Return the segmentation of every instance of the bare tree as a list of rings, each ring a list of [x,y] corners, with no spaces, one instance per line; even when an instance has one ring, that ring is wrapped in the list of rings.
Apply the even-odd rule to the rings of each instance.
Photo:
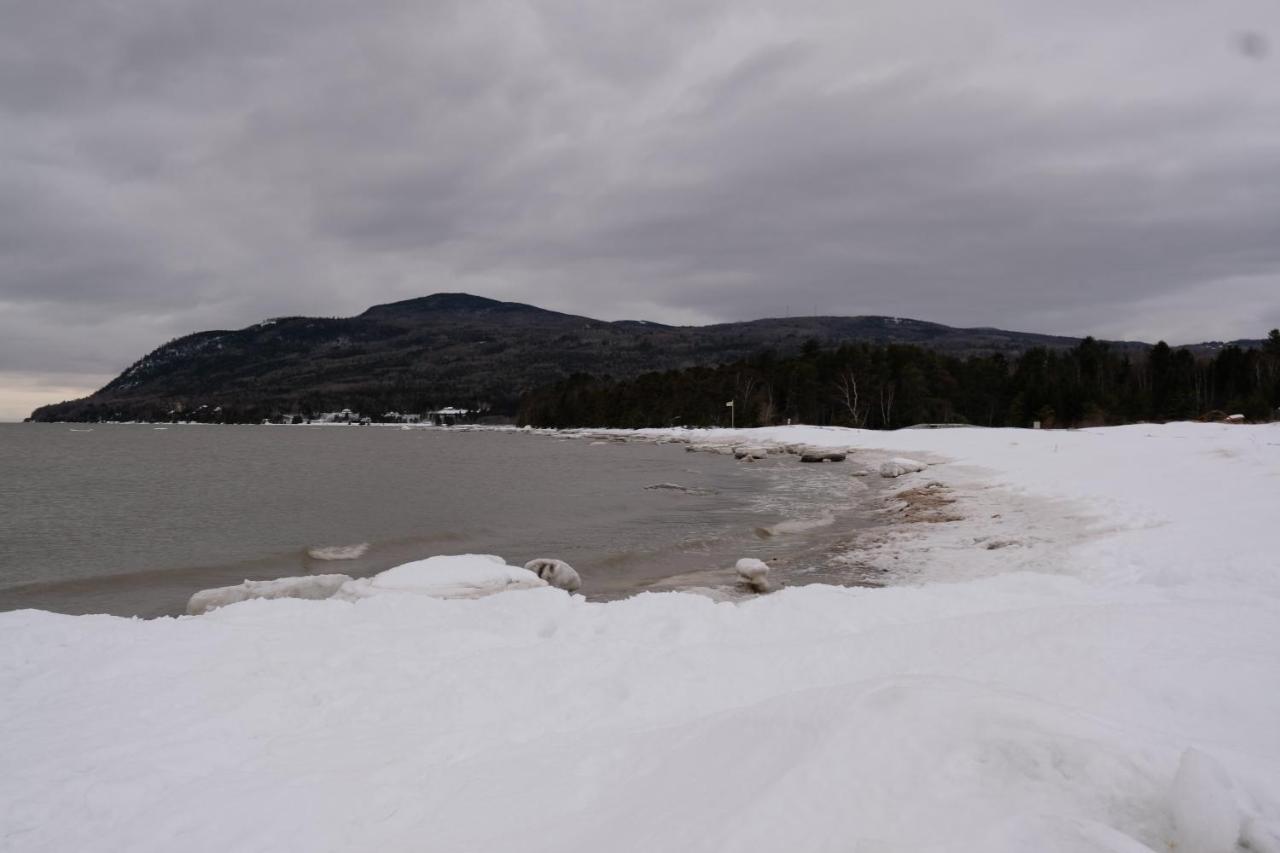
[[[896,391],[896,382],[891,380],[882,385],[880,391],[880,409],[882,420],[882,426],[887,429],[891,427],[892,413]]]
[[[838,374],[835,385],[837,398],[847,411],[853,426],[861,428],[865,425],[866,417],[866,411],[860,402],[859,389],[856,375],[852,369],[845,369]]]

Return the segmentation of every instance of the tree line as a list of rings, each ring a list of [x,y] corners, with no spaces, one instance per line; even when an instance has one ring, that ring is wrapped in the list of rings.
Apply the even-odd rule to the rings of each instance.
[[[1088,337],[1072,349],[1034,348],[1012,358],[1001,354],[958,357],[911,345],[851,344],[825,350],[812,340],[793,358],[766,351],[732,364],[648,373],[629,380],[580,374],[524,395],[517,410],[517,423],[543,427],[606,427],[727,426],[730,422],[730,401],[738,427],[796,423],[891,429],[923,423],[951,423],[993,426],[1073,427],[1220,417],[1239,413],[1251,420],[1273,420],[1280,415],[1280,330],[1273,330],[1261,349],[1228,346],[1204,356],[1160,342],[1144,351],[1116,348]]]

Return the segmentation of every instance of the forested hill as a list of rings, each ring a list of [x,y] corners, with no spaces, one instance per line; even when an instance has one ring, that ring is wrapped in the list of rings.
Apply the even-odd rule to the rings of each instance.
[[[521,423],[547,427],[597,426],[626,428],[679,426],[764,426],[787,422],[889,429],[925,423],[1026,427],[1039,420],[1046,427],[1096,426],[1147,421],[1219,419],[1235,413],[1257,421],[1280,419],[1280,331],[1273,331],[1261,347],[1222,346],[1207,354],[1161,344],[1136,352],[1088,339],[1069,349],[1034,348],[1013,357],[1002,353],[962,357],[911,345],[859,343],[826,350],[811,344],[796,356],[781,358],[766,353],[733,364],[648,374],[623,381],[576,376],[526,395],[518,415]],[[734,403],[732,421],[726,402]]]
[[[220,408],[220,420],[251,422],[283,413],[308,413],[346,408],[376,415],[384,411],[419,412],[439,406],[487,406],[496,412],[512,413],[523,395],[578,373],[624,378],[649,372],[730,363],[768,349],[785,358],[798,353],[807,341],[827,349],[853,342],[914,344],[956,356],[1002,353],[1010,357],[1035,346],[1061,350],[1078,344],[1078,339],[987,329],[960,329],[915,320],[881,317],[810,317],[762,320],[697,327],[676,327],[640,321],[608,322],[464,294],[445,293],[374,307],[352,318],[279,317],[236,331],[202,331],[167,343],[137,361],[113,381],[89,397],[43,407],[33,412],[33,420],[162,420]],[[1117,344],[1121,348],[1142,348],[1141,344]]]

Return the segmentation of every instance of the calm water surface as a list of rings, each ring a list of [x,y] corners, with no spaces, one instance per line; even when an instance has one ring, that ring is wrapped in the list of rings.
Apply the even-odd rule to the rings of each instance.
[[[741,555],[771,559],[782,578],[848,581],[827,560],[845,533],[860,523],[859,504],[866,488],[847,465],[802,466],[790,456],[747,465],[722,456],[685,452],[681,445],[600,443],[518,433],[360,427],[307,427],[0,424],[0,608],[37,607],[72,613],[97,612],[149,616],[181,612],[193,591],[243,580],[328,572],[367,575],[406,561],[443,553],[496,553],[517,564],[542,555],[563,558],[579,568],[588,597],[611,598],[645,589],[712,583]],[[321,548],[368,546],[357,559],[316,559]],[[668,482],[692,491],[645,488]]]

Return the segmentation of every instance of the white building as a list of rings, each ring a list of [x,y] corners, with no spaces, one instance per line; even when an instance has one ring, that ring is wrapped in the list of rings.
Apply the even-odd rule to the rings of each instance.
[[[429,412],[428,415],[437,423],[443,425],[450,425],[466,418],[471,414],[471,410],[452,407],[452,406]]]
[[[386,422],[395,422],[413,424],[420,423],[422,419],[422,415],[409,413],[402,414],[394,411],[388,411],[382,416],[382,420]]]
[[[326,423],[349,423],[358,422],[362,419],[359,414],[354,412],[348,408],[345,408],[339,412],[335,412],[323,413],[316,418],[319,422]]]

